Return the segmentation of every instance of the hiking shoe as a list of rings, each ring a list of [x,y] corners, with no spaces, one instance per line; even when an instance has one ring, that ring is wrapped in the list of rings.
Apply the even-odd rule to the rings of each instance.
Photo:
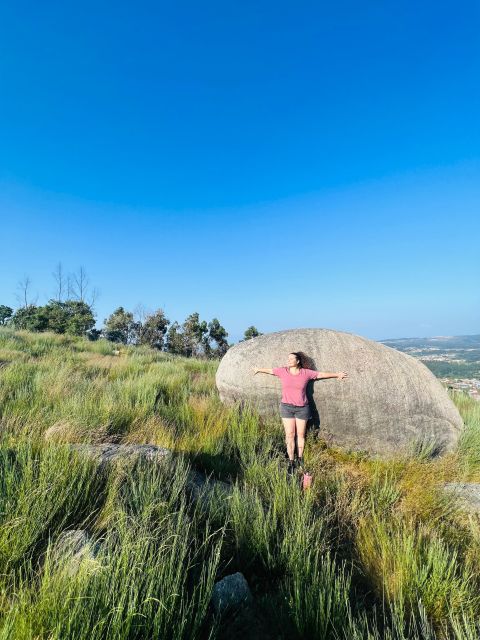
[[[303,472],[304,468],[304,464],[303,455],[302,457],[298,457],[296,461],[297,468],[301,469]]]
[[[289,460],[288,462],[287,473],[289,476],[293,476],[295,473],[295,461],[293,460]]]

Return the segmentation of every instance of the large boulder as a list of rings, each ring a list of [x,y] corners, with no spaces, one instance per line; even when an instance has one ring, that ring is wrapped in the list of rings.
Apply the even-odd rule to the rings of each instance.
[[[463,425],[460,415],[444,387],[431,371],[417,359],[384,345],[353,334],[326,329],[294,329],[268,334],[242,342],[229,349],[221,361],[216,374],[216,383],[221,399],[228,404],[239,402],[253,405],[264,415],[279,415],[279,405],[281,398],[281,382],[274,376],[261,373],[253,374],[252,368],[271,368],[286,365],[288,354],[293,351],[302,351],[308,358],[308,368],[326,372],[346,371],[349,376],[341,381],[335,378],[312,381],[306,391],[313,413],[313,420],[331,443],[350,449],[380,454],[392,454],[410,451],[412,446],[433,447],[439,452],[454,449]]]

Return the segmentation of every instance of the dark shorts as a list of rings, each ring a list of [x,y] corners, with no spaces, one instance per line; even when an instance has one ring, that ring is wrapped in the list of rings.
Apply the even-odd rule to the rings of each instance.
[[[308,404],[303,406],[299,406],[285,403],[281,402],[280,405],[280,416],[283,418],[295,418],[307,420],[311,417],[310,407]]]

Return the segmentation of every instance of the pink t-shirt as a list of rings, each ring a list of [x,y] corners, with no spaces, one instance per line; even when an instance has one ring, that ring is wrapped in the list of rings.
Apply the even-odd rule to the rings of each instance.
[[[277,367],[272,370],[274,375],[280,378],[282,385],[282,402],[298,406],[304,406],[308,404],[305,391],[308,381],[317,378],[318,371],[301,368],[297,375],[291,374],[288,367]]]

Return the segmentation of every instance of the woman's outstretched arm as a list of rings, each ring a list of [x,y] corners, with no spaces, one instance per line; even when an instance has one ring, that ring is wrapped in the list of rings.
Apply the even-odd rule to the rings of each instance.
[[[253,371],[254,375],[258,373],[264,373],[273,375],[273,369],[269,368],[253,368]]]
[[[345,372],[343,371],[341,372],[317,372],[317,375],[316,379],[335,378],[342,379],[347,377],[349,375]]]

